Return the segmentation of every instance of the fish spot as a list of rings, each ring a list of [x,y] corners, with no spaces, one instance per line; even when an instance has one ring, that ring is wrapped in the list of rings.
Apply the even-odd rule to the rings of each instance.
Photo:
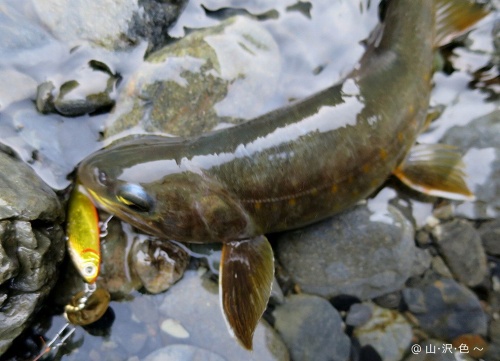
[[[404,140],[404,136],[402,132],[398,132],[397,134],[397,138],[399,142],[402,142]]]
[[[262,202],[258,202],[254,203],[254,208],[257,210],[261,209],[262,204],[260,203]]]
[[[296,199],[294,198],[292,198],[288,200],[288,204],[291,206],[295,206],[296,204]]]
[[[371,168],[370,164],[367,163],[362,166],[362,171],[365,173],[369,173],[371,169]]]
[[[410,105],[408,108],[408,113],[410,114],[414,114],[415,108],[413,105]]]
[[[312,194],[310,195],[316,196],[318,194],[318,190],[317,188],[313,188],[314,189],[311,189],[310,193]]]
[[[338,189],[338,186],[335,184],[333,184],[331,188],[331,193],[337,193]]]
[[[379,151],[379,155],[382,160],[385,160],[386,159],[388,155],[386,150],[382,148]]]

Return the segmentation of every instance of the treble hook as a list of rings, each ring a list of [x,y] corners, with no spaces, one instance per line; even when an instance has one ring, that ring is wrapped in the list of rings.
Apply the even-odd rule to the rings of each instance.
[[[76,330],[73,326],[62,338],[61,336],[70,325],[67,321],[64,325],[51,340],[47,343],[45,347],[41,352],[33,361],[37,361],[38,360],[44,355],[62,346],[68,339]],[[54,343],[61,337],[60,341],[56,344]]]
[[[109,221],[113,218],[113,215],[110,215],[105,221],[101,223],[100,228],[100,238],[103,238],[107,236],[108,234],[108,225]]]

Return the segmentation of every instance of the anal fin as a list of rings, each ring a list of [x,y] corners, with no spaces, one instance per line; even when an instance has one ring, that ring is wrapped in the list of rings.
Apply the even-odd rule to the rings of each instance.
[[[437,19],[435,45],[437,47],[445,45],[452,41],[452,40],[466,31],[477,22],[487,15],[490,11],[489,7],[470,0],[436,0]]]
[[[266,237],[260,236],[252,239],[223,243],[219,277],[219,292],[223,314],[230,331],[246,349],[251,350],[254,331],[267,305],[270,296],[274,273],[274,264],[273,251]]]
[[[428,195],[458,200],[475,200],[473,193],[468,188],[465,181],[465,177],[464,166],[458,149],[451,145],[439,144],[428,145],[426,144],[420,144],[413,147],[403,162],[393,173],[397,177],[404,183],[411,188]]]

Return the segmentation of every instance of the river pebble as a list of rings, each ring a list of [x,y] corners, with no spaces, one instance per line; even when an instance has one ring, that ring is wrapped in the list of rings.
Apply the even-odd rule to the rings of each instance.
[[[487,253],[491,255],[500,256],[500,218],[495,220],[489,221],[482,224],[480,226],[478,229],[484,248]]]
[[[277,258],[304,292],[320,295],[328,298],[344,294],[356,296],[362,299],[370,299],[403,288],[405,281],[411,276],[418,251],[414,244],[414,231],[410,222],[404,218],[398,210],[391,206],[384,210],[371,211],[367,206],[359,206],[320,223],[277,237]],[[367,254],[371,255],[368,259]]]
[[[458,280],[469,286],[475,286],[482,282],[488,272],[486,260],[486,256],[479,233],[476,230],[470,223],[464,220],[455,220],[440,224],[433,228],[432,233],[436,241],[439,250],[451,271]]]
[[[372,314],[370,319],[365,323],[355,328],[352,335],[357,338],[362,346],[370,345],[374,348],[384,361],[397,361],[401,360],[412,340],[413,332],[409,323],[401,314],[394,310],[388,310],[370,303],[366,305],[371,308]]]
[[[483,311],[479,300],[475,294],[467,288],[451,279],[439,279],[430,284],[414,288],[410,287],[403,290],[403,297],[410,311],[417,319],[421,328],[430,335],[445,340],[451,340],[463,334],[475,334],[486,335],[487,319]]]
[[[276,308],[273,313],[275,320],[275,327],[282,337],[288,347],[292,360],[339,361],[347,361],[350,353],[351,344],[349,339],[343,331],[342,319],[336,309],[332,307],[330,303],[324,299],[316,296],[301,294],[287,297],[284,304]]]

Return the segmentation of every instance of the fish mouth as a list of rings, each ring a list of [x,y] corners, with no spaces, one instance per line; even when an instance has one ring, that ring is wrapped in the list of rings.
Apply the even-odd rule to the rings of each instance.
[[[107,198],[100,195],[95,191],[91,189],[86,188],[86,190],[97,207],[114,216],[126,222],[139,229],[143,232],[147,234],[161,238],[165,238],[166,235],[153,226],[153,222],[146,222],[142,221],[140,217],[135,217],[129,210],[126,206],[122,206],[112,201]]]

